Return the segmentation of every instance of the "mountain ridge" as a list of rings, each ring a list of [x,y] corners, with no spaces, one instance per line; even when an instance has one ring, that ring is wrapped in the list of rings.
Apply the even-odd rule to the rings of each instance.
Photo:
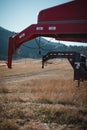
[[[42,37],[38,37],[38,38],[32,40],[25,43],[20,46],[20,51],[21,49],[19,56],[16,50],[15,54],[13,55],[13,59],[22,58],[43,58],[41,57],[47,53],[47,52],[52,51],[74,51],[79,52],[86,55],[87,57],[87,47],[79,46],[81,47],[73,46],[66,46],[65,44],[59,43],[59,40],[58,43],[52,42],[47,40]],[[7,59],[8,51],[8,45],[9,37],[15,34],[15,32],[12,32],[0,26],[0,60],[5,60]]]

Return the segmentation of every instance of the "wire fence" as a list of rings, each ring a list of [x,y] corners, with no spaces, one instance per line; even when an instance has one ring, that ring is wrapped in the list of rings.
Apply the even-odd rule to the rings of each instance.
[[[35,42],[37,46],[35,47],[30,46],[25,44],[22,44],[20,48],[17,49],[13,55],[13,58],[14,62],[19,63],[23,63],[28,64],[26,63],[31,63],[31,60],[29,59],[34,58],[34,61],[36,59],[40,59],[41,61],[42,56],[48,52],[52,51],[56,51],[58,47],[58,44],[56,45],[52,48],[53,47],[49,48],[46,46],[48,46],[48,42],[49,44],[53,38],[51,40],[47,41],[43,42],[45,41],[41,41],[41,37],[38,38],[40,39],[35,38]],[[2,55],[1,53],[0,55],[0,63],[7,63],[8,57],[8,55],[6,54]],[[29,49],[33,51],[31,53],[29,50],[29,54],[27,51],[27,54],[24,50],[23,48],[22,50],[23,47]],[[50,62],[55,63],[53,61]]]

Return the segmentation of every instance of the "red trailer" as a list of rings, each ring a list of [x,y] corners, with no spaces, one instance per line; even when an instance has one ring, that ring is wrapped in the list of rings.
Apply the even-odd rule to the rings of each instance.
[[[16,49],[20,47],[20,45],[27,41],[28,41],[40,36],[48,37],[52,37],[59,40],[75,41],[84,42],[82,41],[87,42],[87,0],[76,0],[60,5],[50,8],[40,11],[39,16],[38,14],[38,19],[37,24],[33,24],[21,32],[9,38],[8,56],[8,63],[7,61],[8,68],[11,68],[12,66],[12,56],[16,50]]]

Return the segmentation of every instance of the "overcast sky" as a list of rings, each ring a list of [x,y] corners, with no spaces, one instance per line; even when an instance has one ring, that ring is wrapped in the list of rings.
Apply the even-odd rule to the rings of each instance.
[[[71,1],[72,0],[0,0],[0,26],[1,26],[11,31],[19,32],[26,28],[27,27],[32,24],[37,23],[37,18],[39,11],[41,11],[43,9],[58,5],[64,3]]]

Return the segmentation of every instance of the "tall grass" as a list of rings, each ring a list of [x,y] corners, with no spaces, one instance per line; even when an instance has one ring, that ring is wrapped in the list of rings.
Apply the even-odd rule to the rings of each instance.
[[[77,130],[86,129],[87,125],[87,82],[81,83],[81,84],[80,88],[76,88],[77,84],[72,78],[72,69],[64,62],[62,66],[61,64],[63,63],[60,63],[58,67],[53,65],[48,65],[46,69],[42,70],[40,67],[40,62],[39,62],[34,66],[34,68],[32,64],[23,64],[23,66],[20,66],[20,64],[14,64],[14,68],[11,70],[7,70],[6,66],[0,68],[0,78],[6,77],[10,78],[11,75],[32,73],[37,72],[37,75],[29,77],[26,77],[19,80],[17,79],[16,78],[2,83],[2,85],[0,82],[0,130],[46,130],[69,129],[69,125],[73,126],[73,130],[75,127]],[[57,70],[59,66],[59,70],[57,72]],[[34,69],[36,66],[36,70]],[[63,67],[65,66],[66,68]]]

